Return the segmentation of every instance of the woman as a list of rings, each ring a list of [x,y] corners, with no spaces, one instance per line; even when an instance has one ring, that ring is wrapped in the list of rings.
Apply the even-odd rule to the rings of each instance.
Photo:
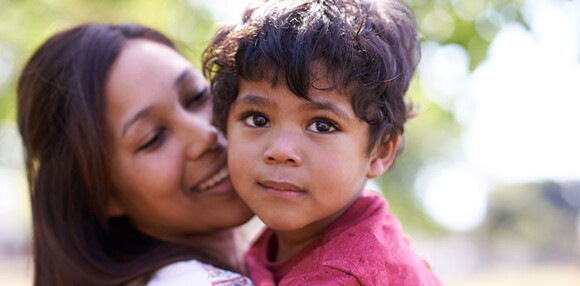
[[[18,84],[18,124],[25,148],[25,158],[31,192],[34,232],[33,242],[35,270],[34,285],[109,285],[140,284],[170,285],[165,279],[194,279],[197,285],[219,281],[221,270],[207,264],[239,272],[233,228],[245,222],[253,215],[233,190],[228,178],[224,140],[210,123],[211,105],[209,86],[198,70],[177,53],[172,42],[160,33],[138,25],[87,24],[56,34],[45,42],[32,56],[23,71]],[[155,271],[169,263],[190,260],[181,274],[165,270],[155,276]],[[226,271],[228,278],[241,283],[250,283],[242,277]]]

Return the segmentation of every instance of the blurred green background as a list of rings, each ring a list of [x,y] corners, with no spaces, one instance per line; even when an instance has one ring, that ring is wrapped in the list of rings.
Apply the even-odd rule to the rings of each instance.
[[[417,251],[428,260],[446,285],[580,285],[580,114],[577,110],[580,102],[580,0],[407,0],[415,12],[422,37],[422,59],[408,95],[419,113],[406,127],[404,147],[393,169],[370,184],[370,188],[381,190],[390,201],[391,209],[401,220]],[[26,181],[23,173],[21,147],[15,127],[15,82],[25,61],[45,39],[56,32],[84,22],[137,22],[160,30],[176,41],[184,55],[199,67],[201,54],[219,23],[237,19],[247,1],[205,0],[138,1],[134,0],[68,0],[18,1],[0,0],[0,285],[30,285],[30,219]]]

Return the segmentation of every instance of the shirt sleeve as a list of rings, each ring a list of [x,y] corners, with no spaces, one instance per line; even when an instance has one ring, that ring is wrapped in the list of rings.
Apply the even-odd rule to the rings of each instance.
[[[166,266],[157,271],[150,281],[145,285],[150,286],[182,286],[189,285],[212,286],[207,271],[203,268],[202,264],[195,260],[188,261],[185,261],[173,263]]]
[[[281,283],[280,286],[285,285],[292,286],[305,285],[328,286],[334,286],[338,285],[343,286],[351,286],[362,285],[354,275],[348,272],[334,268],[324,266],[313,272],[307,273],[292,279],[286,283]]]

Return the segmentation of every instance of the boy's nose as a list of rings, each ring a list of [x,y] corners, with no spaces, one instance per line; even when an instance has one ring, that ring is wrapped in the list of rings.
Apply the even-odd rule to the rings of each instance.
[[[296,147],[296,142],[293,140],[289,140],[286,138],[276,138],[265,152],[264,151],[263,159],[266,164],[283,164],[291,166],[300,166],[302,163],[302,159],[300,154]]]

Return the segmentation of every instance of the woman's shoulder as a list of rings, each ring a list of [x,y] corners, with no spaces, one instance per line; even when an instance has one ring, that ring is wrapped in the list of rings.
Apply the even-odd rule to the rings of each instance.
[[[212,286],[240,286],[253,285],[250,279],[240,274],[229,271],[207,264],[194,260],[187,260],[173,263],[165,266],[156,272],[146,285],[149,286],[170,286],[193,285],[192,282],[195,282],[195,285]]]

